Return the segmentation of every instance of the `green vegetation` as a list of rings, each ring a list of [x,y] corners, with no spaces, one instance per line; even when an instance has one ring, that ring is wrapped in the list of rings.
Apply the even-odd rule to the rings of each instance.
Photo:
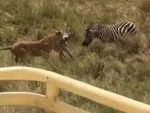
[[[29,63],[23,65],[28,66],[35,67],[57,72],[64,75],[90,84],[131,98],[145,103],[150,104],[150,53],[149,49],[150,45],[150,0],[78,0],[0,0],[0,46],[3,47],[11,44],[19,40],[36,40],[38,36],[43,37],[56,30],[65,30],[69,25],[75,34],[75,38],[69,42],[69,47],[71,52],[75,58],[75,61],[71,61],[69,58],[66,64],[60,62],[59,58],[53,56],[58,56],[57,53],[52,53],[48,63],[41,58],[35,58]],[[98,24],[112,24],[121,22],[124,21],[130,21],[135,23],[139,31],[139,37],[131,40],[125,40],[126,44],[124,46],[120,44],[115,44],[103,43],[97,40],[92,43],[89,48],[84,48],[80,45],[84,39],[84,28],[89,25]],[[79,97],[68,92],[62,91],[60,95],[60,99],[71,104],[85,109],[95,113],[120,113],[120,112],[110,108],[87,100],[87,99]],[[29,91],[42,93],[43,95],[45,86],[41,83],[36,82],[12,81],[0,81],[0,91]],[[7,113],[49,113],[49,111],[45,111],[39,108],[23,106],[24,107],[12,106],[2,106],[0,109],[0,113],[4,112]],[[13,56],[9,51],[0,51],[0,67],[14,66],[15,64]]]

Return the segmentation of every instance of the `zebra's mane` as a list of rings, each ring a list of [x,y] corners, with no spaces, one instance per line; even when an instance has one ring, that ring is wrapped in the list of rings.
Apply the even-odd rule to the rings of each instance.
[[[102,25],[97,25],[96,28],[96,30],[100,30],[104,28],[106,26]]]

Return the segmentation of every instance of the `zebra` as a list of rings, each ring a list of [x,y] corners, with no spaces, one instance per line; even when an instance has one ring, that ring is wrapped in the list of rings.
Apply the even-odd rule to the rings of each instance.
[[[67,43],[67,41],[73,38],[74,34],[73,32],[67,32],[69,33],[64,33],[64,39],[61,40],[56,43],[53,49],[55,49],[53,50],[59,53],[60,60],[63,61],[64,59],[65,58],[66,58],[64,54],[65,51],[68,55],[69,55],[72,60],[74,60],[74,59],[70,52],[69,51]]]
[[[127,36],[133,36],[135,35],[137,31],[136,27],[134,23],[125,21],[126,22],[118,23],[120,24],[110,25],[97,25],[93,28],[89,27],[85,29],[86,31],[85,35],[85,39],[82,44],[83,48],[85,45],[86,47],[90,45],[89,44],[93,41],[94,38],[98,38],[103,42],[109,42],[109,43],[113,42],[120,41],[122,42],[122,38],[126,37]]]

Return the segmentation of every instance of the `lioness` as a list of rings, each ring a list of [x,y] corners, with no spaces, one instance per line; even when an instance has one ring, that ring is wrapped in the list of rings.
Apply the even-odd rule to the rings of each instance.
[[[50,35],[40,40],[36,41],[23,41],[17,42],[10,46],[5,48],[1,48],[0,50],[10,50],[12,54],[16,55],[15,56],[15,62],[18,63],[19,63],[19,59],[25,58],[27,55],[34,56],[40,56],[47,57],[49,53],[60,40],[65,40],[64,37],[64,33],[60,31],[56,31],[58,32],[53,33]]]

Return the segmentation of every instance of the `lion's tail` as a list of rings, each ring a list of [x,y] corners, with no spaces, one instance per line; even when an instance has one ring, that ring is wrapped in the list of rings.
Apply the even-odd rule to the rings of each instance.
[[[0,50],[11,50],[11,46],[3,48],[0,48]]]

